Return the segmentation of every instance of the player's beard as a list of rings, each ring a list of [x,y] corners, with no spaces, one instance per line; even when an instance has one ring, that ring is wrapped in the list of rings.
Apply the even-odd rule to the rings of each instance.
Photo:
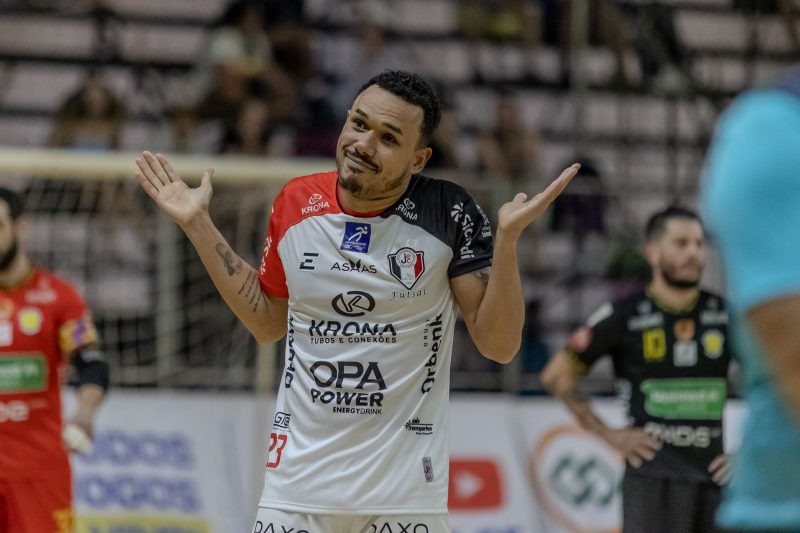
[[[679,278],[675,273],[676,268],[671,265],[662,262],[660,266],[661,274],[667,285],[677,289],[696,289],[700,283],[700,276],[698,275],[695,279]]]
[[[400,187],[406,177],[402,175],[387,181],[379,181],[385,185],[381,190],[376,190],[372,183],[364,183],[358,179],[356,174],[352,173],[348,176],[344,176],[340,167],[338,180],[339,186],[350,193],[354,198],[367,200],[380,198],[388,191],[393,191]]]
[[[17,239],[15,235],[12,239],[11,245],[9,247],[0,257],[0,272],[4,272],[8,270],[18,255],[19,251]]]

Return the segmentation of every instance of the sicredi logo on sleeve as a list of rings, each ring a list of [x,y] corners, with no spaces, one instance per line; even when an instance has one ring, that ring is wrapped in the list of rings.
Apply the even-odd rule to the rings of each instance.
[[[340,248],[342,250],[360,253],[368,253],[371,234],[371,228],[370,224],[355,222],[346,222],[344,236]]]

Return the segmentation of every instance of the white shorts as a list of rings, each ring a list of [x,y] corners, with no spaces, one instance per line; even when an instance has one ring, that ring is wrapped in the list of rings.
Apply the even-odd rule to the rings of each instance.
[[[380,516],[358,515],[335,515],[300,513],[264,508],[259,507],[252,533],[450,533],[448,516],[443,514],[429,515],[390,515]]]

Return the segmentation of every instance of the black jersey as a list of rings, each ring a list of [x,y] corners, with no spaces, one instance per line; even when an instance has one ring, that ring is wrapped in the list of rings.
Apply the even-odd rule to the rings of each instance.
[[[652,461],[646,462],[638,469],[628,466],[629,472],[653,477],[703,482],[712,480],[707,469],[714,457],[723,452],[723,410],[727,393],[727,375],[730,359],[727,338],[728,317],[724,301],[718,296],[701,290],[696,303],[684,309],[671,309],[648,292],[640,292],[630,297],[601,306],[570,339],[567,350],[583,373],[603,355],[611,355],[620,395],[627,402],[630,426],[643,428],[662,442],[663,446]]]

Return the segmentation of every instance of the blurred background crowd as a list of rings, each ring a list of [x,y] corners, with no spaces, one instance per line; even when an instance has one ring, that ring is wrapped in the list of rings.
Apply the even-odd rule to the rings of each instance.
[[[536,191],[573,160],[583,163],[581,174],[544,220],[527,232],[520,254],[529,304],[524,349],[514,365],[501,368],[479,356],[462,327],[457,338],[453,362],[453,388],[461,390],[540,392],[536,374],[569,334],[601,301],[642,286],[648,280],[648,267],[638,252],[643,222],[652,211],[675,202],[692,206],[715,118],[737,92],[760,83],[794,60],[799,48],[794,0],[334,0],[1,0],[0,5],[0,145],[57,148],[97,152],[146,149],[172,154],[332,158],[339,129],[356,91],[367,78],[386,68],[416,71],[434,83],[446,106],[426,174],[456,180],[469,188],[491,214],[517,191]],[[1,174],[25,191],[29,210],[40,215],[28,245],[39,260],[82,287],[99,318],[117,385],[250,389],[258,349],[228,314],[184,240],[178,237],[168,259],[158,254],[160,234],[154,211],[140,197],[134,182],[39,179],[24,175]],[[269,198],[252,198],[245,184],[215,186],[219,224],[234,234],[246,257],[256,258],[262,242]],[[153,311],[167,282],[180,314],[172,328],[173,365],[157,363],[161,325]],[[595,390],[610,391],[609,370],[601,365],[595,370]],[[711,264],[707,282],[719,288],[718,271]],[[164,281],[164,267],[178,269],[177,278]]]

